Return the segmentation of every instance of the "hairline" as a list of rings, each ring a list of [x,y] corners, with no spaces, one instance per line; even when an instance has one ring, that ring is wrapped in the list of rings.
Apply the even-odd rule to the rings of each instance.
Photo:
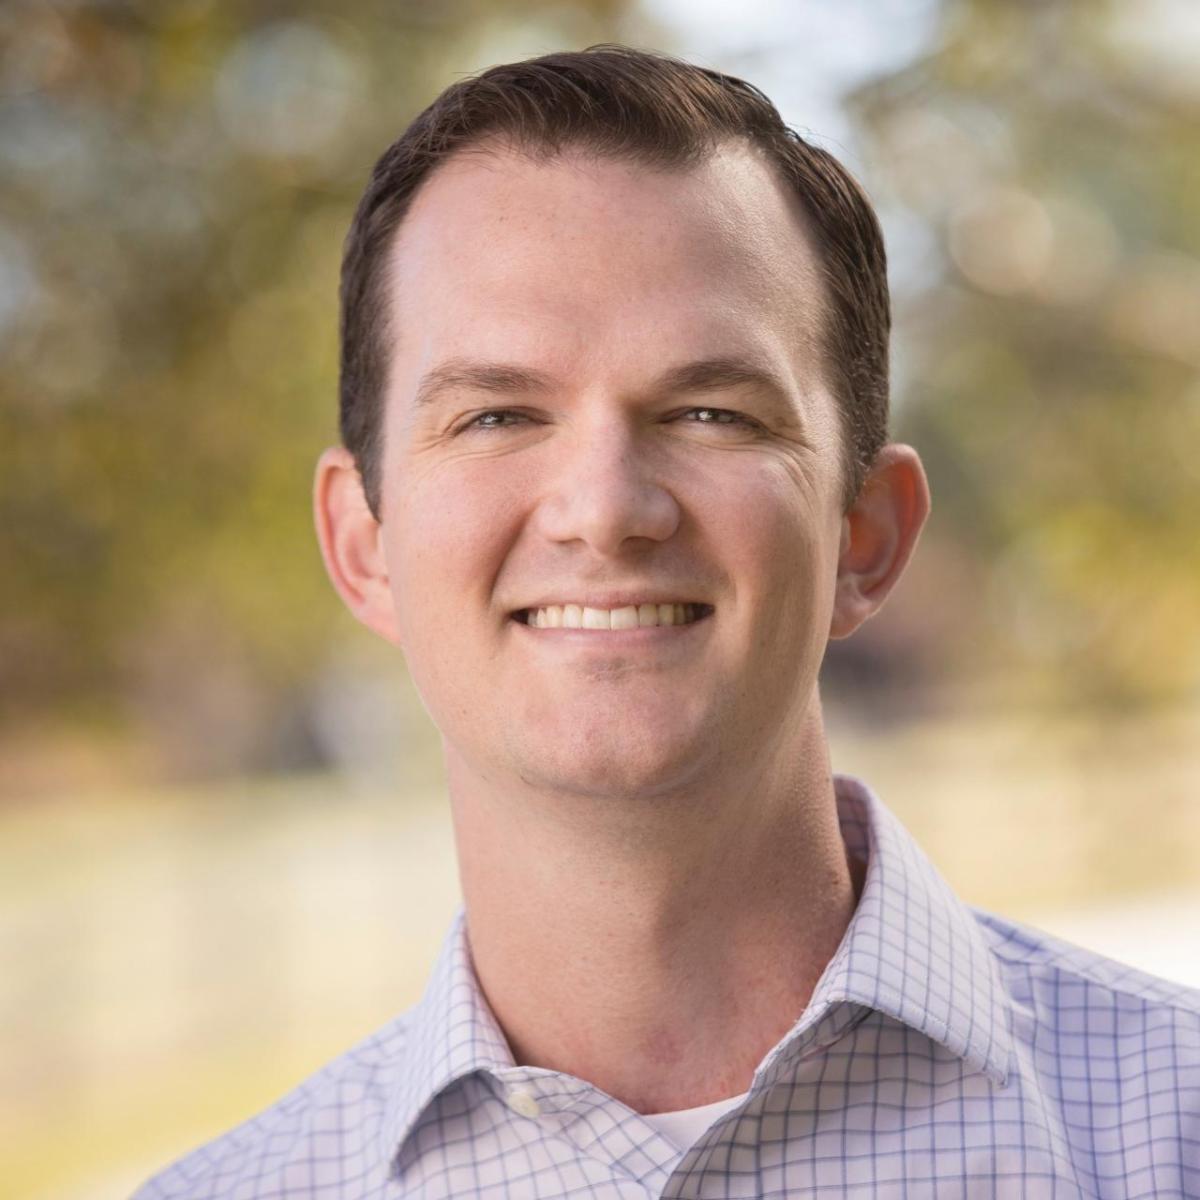
[[[850,420],[838,384],[842,373],[831,345],[838,316],[826,277],[826,251],[809,215],[781,168],[762,144],[743,132],[696,142],[694,148],[670,158],[636,146],[606,146],[602,138],[590,138],[585,134],[556,139],[530,138],[508,129],[486,130],[462,143],[432,165],[408,196],[379,253],[383,264],[367,297],[378,302],[377,346],[383,365],[372,464],[377,476],[379,518],[382,523],[384,494],[382,464],[386,452],[388,416],[396,348],[398,343],[396,263],[400,243],[413,206],[426,187],[444,169],[465,157],[502,159],[511,156],[533,163],[558,163],[575,156],[583,161],[630,163],[652,173],[682,173],[708,163],[725,148],[737,147],[762,163],[782,189],[793,217],[799,222],[799,232],[812,251],[815,266],[812,281],[816,296],[815,330],[808,339],[817,356],[816,379],[828,393],[835,410],[839,481],[844,512],[849,506],[848,485],[855,468],[850,460],[855,448],[847,427]]]

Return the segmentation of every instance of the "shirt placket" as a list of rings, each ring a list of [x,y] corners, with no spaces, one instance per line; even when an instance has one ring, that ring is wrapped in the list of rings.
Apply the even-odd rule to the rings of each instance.
[[[760,1195],[757,1142],[753,1136],[743,1136],[743,1131],[750,1132],[771,1091],[780,1083],[792,1084],[799,1068],[846,1037],[872,1011],[864,1005],[831,998],[805,1014],[803,1020],[762,1060],[743,1105],[722,1116],[680,1159],[658,1194],[665,1200],[699,1200],[704,1197],[725,1200],[749,1200]]]
[[[516,1118],[534,1123],[544,1137],[565,1139],[577,1152],[585,1154],[613,1171],[615,1183],[627,1182],[633,1195],[660,1196],[681,1152],[639,1114],[587,1082],[566,1074],[529,1067],[514,1067],[491,1072],[494,1089]]]

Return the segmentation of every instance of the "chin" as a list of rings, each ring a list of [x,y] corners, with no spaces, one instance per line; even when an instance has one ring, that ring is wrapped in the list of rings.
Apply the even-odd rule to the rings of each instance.
[[[517,764],[520,777],[529,785],[542,790],[595,798],[665,795],[688,788],[714,759],[718,741],[711,730],[697,729],[690,731],[610,726],[605,729],[590,729],[585,736],[576,730],[567,736],[555,738],[523,737],[511,747],[512,760]]]

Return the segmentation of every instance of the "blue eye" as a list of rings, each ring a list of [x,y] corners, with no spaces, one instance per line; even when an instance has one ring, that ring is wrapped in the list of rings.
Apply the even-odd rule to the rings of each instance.
[[[459,431],[478,429],[490,430],[508,427],[515,422],[525,422],[528,418],[524,415],[513,410],[499,409],[491,409],[480,413],[463,425]]]
[[[705,418],[696,417],[691,423],[721,425],[742,425],[750,427],[757,427],[757,422],[735,411],[706,406],[689,409],[685,415],[691,417],[695,414],[711,414]]]
[[[732,410],[708,406],[687,409],[682,415],[689,423],[719,426],[738,426],[748,428],[760,428],[759,423],[750,417]],[[530,419],[528,415],[512,409],[488,409],[477,414],[460,426],[458,433],[480,430],[498,430],[528,423]]]

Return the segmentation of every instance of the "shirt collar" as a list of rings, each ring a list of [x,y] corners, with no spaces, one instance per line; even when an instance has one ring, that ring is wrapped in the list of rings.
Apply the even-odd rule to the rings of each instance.
[[[805,1013],[806,1018],[844,1001],[889,1015],[945,1047],[972,1069],[1003,1085],[1009,1074],[1012,1043],[1000,970],[976,921],[901,824],[865,784],[852,776],[833,776],[843,841],[850,854],[868,863],[860,900],[836,953],[821,976]],[[497,1071],[516,1066],[510,1048],[478,985],[471,960],[463,907],[458,908],[424,994],[405,1022],[408,1035],[381,1131],[385,1156],[390,1163],[431,1101],[453,1082],[477,1071]],[[790,1033],[775,1050],[786,1051]]]
[[[459,905],[421,1000],[406,1018],[407,1037],[402,1051],[403,1061],[397,1064],[399,1077],[389,1095],[381,1131],[385,1159],[391,1163],[431,1101],[455,1081],[480,1070],[498,1070],[516,1065],[507,1041],[478,984],[470,954],[464,908]]]
[[[1009,1007],[999,966],[974,914],[963,904],[904,827],[864,782],[850,776],[834,775],[842,838],[850,854],[867,862],[866,877],[856,910],[839,946],[818,983],[807,1010],[813,1012],[842,999],[891,1016],[950,1050],[971,1070],[984,1072],[992,1081],[1003,1086],[1011,1070],[1012,1042]]]

